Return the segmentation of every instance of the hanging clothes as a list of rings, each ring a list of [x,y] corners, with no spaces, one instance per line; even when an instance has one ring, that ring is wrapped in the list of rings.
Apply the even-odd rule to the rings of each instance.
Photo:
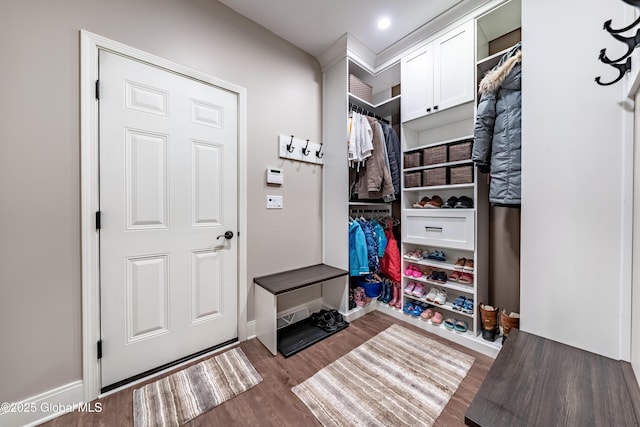
[[[378,120],[372,117],[365,117],[373,131],[372,142],[373,150],[364,167],[360,167],[359,170],[350,169],[350,185],[351,197],[355,199],[368,200],[376,200],[381,199],[386,202],[395,201],[395,190],[391,178],[382,128]]]
[[[361,227],[359,222],[353,220],[349,225],[349,268],[351,276],[358,276],[370,273],[369,269],[367,245],[364,232]]]
[[[364,165],[365,160],[372,156],[372,152],[374,148],[372,140],[373,136],[373,131],[366,117],[353,111],[350,115],[348,125],[348,159],[350,167],[356,167],[357,170]]]
[[[522,56],[521,43],[518,43],[503,56],[497,66],[486,74],[479,86],[481,96],[478,107],[474,133],[472,158],[481,172],[490,174],[489,200],[493,205],[519,207],[521,203],[521,60]]]
[[[400,141],[396,132],[389,124],[381,123],[385,142],[391,179],[394,189],[396,195],[399,195],[401,190],[400,185],[401,167],[400,163],[401,155],[401,150]]]
[[[387,239],[387,245],[385,249],[384,255],[381,261],[381,273],[393,281],[397,282],[401,282],[401,257],[397,242],[393,233],[393,218],[389,218],[388,226],[385,231]]]
[[[356,220],[358,221],[363,231],[364,232],[367,250],[369,271],[372,273],[378,273],[380,270],[379,258],[378,253],[378,247],[374,229],[369,221],[364,219]]]
[[[381,258],[383,257],[387,244],[387,239],[384,230],[377,220],[372,221],[372,226],[375,233],[377,243],[378,251],[378,257]]]

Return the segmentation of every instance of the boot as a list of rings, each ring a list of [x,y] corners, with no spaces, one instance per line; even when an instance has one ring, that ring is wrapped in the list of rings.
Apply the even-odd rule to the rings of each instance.
[[[385,279],[382,284],[382,290],[377,298],[378,301],[382,301],[388,293],[389,284],[388,283]]]
[[[392,288],[393,298],[388,302],[389,306],[394,307],[399,297],[398,286],[396,286],[396,283],[392,282]]]
[[[400,283],[395,283],[395,288],[397,291],[397,299],[394,306],[395,308],[400,309],[402,308],[403,297]]]
[[[499,334],[498,321],[498,313],[499,309],[491,306],[480,303],[481,321],[482,336],[485,340],[493,342]]]
[[[382,303],[386,304],[390,304],[389,303],[393,297],[393,293],[392,284],[391,282],[386,282],[386,290],[384,298],[382,299]]]
[[[512,312],[508,315],[507,315],[505,310],[503,309],[501,313],[501,322],[503,330],[503,344],[511,329],[514,328],[519,329],[519,314]]]

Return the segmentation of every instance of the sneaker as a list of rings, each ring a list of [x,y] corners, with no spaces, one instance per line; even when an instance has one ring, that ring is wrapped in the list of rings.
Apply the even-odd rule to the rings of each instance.
[[[454,269],[459,271],[463,271],[464,266],[467,261],[465,258],[458,258],[458,259],[454,266]]]
[[[429,292],[425,297],[426,300],[430,302],[434,302],[435,299],[438,295],[439,290],[435,288],[431,288]]]
[[[423,297],[424,293],[424,289],[422,284],[418,283],[419,284],[415,284],[415,286],[411,293],[411,295],[412,295],[419,298]]]
[[[439,290],[437,295],[433,301],[436,304],[443,305],[446,303],[447,299],[447,295],[445,290],[443,289]]]
[[[470,298],[465,301],[461,311],[468,314],[473,314],[474,312],[474,300]]]
[[[466,297],[462,296],[459,296],[453,303],[453,309],[461,311],[464,305],[465,305]]]
[[[412,282],[409,282],[405,288],[404,291],[405,294],[411,295],[414,289],[415,289],[416,283]]]
[[[474,270],[474,260],[472,259],[467,259],[464,264],[463,269],[463,271],[468,272],[473,272]]]

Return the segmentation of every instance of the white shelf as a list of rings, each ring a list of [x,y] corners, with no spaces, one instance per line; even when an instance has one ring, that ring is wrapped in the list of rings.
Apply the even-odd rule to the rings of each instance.
[[[435,147],[440,145],[451,144],[473,140],[475,135],[467,135],[461,137],[444,140],[433,143],[423,145],[417,147],[407,148],[403,150],[404,153],[408,153],[421,150],[427,148]]]
[[[429,285],[433,287],[441,287],[453,290],[464,293],[470,294],[474,294],[474,284],[467,285],[459,284],[455,282],[450,281],[443,283],[436,282],[425,278],[417,278],[409,276],[403,275],[403,277],[411,281],[418,282]]]
[[[467,313],[454,309],[451,302],[446,302],[445,304],[441,305],[431,302],[427,301],[424,297],[420,298],[405,293],[403,296],[410,299],[431,305],[432,306],[437,309],[441,309],[449,311],[453,313],[456,313],[467,318],[473,318],[475,314],[471,313]],[[469,325],[470,330],[472,327],[472,325]]]
[[[474,183],[469,183],[467,184],[462,184],[440,185],[436,186],[418,187],[414,187],[404,188],[403,191],[408,192],[430,191],[437,190],[446,190],[463,189],[474,188]],[[462,208],[458,210],[463,210]]]
[[[485,74],[485,73],[493,68],[497,65],[501,58],[511,47],[503,50],[485,58],[478,61],[477,64],[477,76],[480,81]]]
[[[424,166],[415,167],[411,168],[403,169],[403,172],[411,172],[442,167],[447,167],[463,165],[472,165],[473,163],[472,159],[463,160],[443,163],[440,163]]]
[[[425,116],[408,121],[402,123],[403,127],[418,132],[432,128],[440,127],[465,120],[473,120],[475,103],[472,101],[453,107],[429,114]]]

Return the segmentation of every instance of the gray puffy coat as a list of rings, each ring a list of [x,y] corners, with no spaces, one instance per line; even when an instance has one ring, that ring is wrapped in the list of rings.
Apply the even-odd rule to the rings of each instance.
[[[521,200],[521,46],[520,42],[505,54],[496,68],[488,72],[481,82],[479,89],[481,96],[477,111],[472,158],[482,173],[490,173],[489,201],[495,205],[520,205]]]

